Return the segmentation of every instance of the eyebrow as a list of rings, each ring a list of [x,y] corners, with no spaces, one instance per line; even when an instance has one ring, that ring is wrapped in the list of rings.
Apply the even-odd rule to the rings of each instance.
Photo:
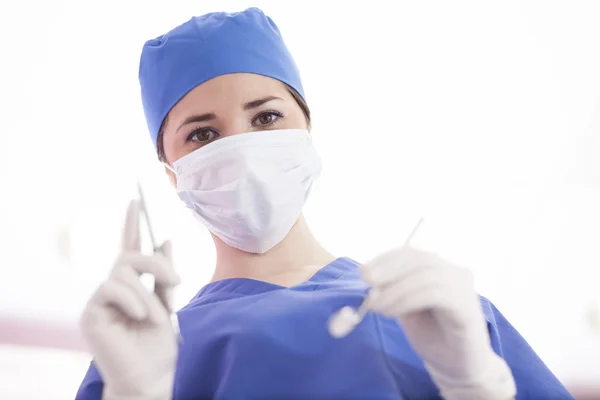
[[[207,113],[199,115],[193,115],[185,119],[183,123],[179,127],[177,130],[178,131],[184,126],[193,123],[205,122],[213,120],[217,118],[216,114],[212,113]],[[256,108],[268,102],[275,100],[283,100],[282,98],[274,96],[268,96],[266,97],[248,102],[243,105],[243,110],[248,110]]]
[[[269,96],[264,98],[263,98],[252,101],[249,102],[244,104],[243,108],[244,110],[248,110],[259,107],[260,106],[270,101],[275,100],[283,100],[282,98],[274,96]]]
[[[207,113],[205,114],[197,115],[193,115],[185,119],[183,123],[181,124],[177,130],[178,131],[184,126],[193,123],[203,122],[210,121],[216,119],[216,115],[213,113]]]

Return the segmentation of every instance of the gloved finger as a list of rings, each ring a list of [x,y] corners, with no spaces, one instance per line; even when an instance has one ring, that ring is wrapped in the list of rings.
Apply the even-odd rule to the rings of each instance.
[[[141,244],[140,235],[140,227],[139,223],[140,215],[140,203],[136,200],[132,200],[128,206],[122,237],[122,250],[125,252],[139,252]]]
[[[156,293],[149,293],[148,314],[149,319],[156,324],[159,325],[163,324],[169,321],[170,312],[165,306],[161,300]]]
[[[435,255],[417,250],[407,246],[389,251],[364,264],[361,271],[364,279],[367,284],[374,287],[387,285],[392,282],[400,280],[409,275],[416,269],[429,265],[435,265],[440,264],[440,260]]]
[[[157,324],[163,323],[168,314],[168,312],[156,294],[149,291],[147,289],[141,282],[137,273],[132,268],[120,268],[113,273],[112,279],[128,287],[131,291],[145,307],[146,313],[146,318]]]
[[[160,247],[157,251],[161,254],[171,262],[172,262],[172,252],[173,254],[172,247],[172,243],[170,240],[166,240]]]
[[[111,279],[116,281],[128,287],[137,298],[144,304],[146,309],[148,309],[151,302],[151,292],[145,287],[140,278],[137,272],[131,268],[116,268],[111,275]]]
[[[134,252],[126,252],[121,254],[115,265],[114,270],[121,268],[131,268],[138,274],[148,273],[154,275],[156,284],[168,287],[172,287],[177,285],[180,283],[180,279],[174,270],[170,261],[161,254],[156,254],[149,256]]]
[[[370,308],[374,311],[384,314],[399,315],[394,311],[402,306],[401,302],[407,297],[409,297],[418,292],[427,290],[431,287],[436,287],[443,284],[446,277],[443,271],[440,271],[440,268],[430,267],[424,267],[414,271],[404,278],[382,287],[377,287],[378,291],[378,295],[370,304]]]
[[[468,312],[468,304],[472,299],[476,299],[476,295],[471,284],[470,271],[460,268],[426,268],[381,292],[377,304],[372,305],[377,311],[386,315],[393,315],[397,317],[407,314],[428,309],[449,310],[458,308],[461,312]]]
[[[134,320],[141,321],[147,318],[149,313],[149,309],[128,286],[116,280],[108,280],[100,286],[93,297],[92,302],[96,305],[102,307],[108,305],[113,306],[120,310],[126,317]]]
[[[448,302],[448,297],[445,292],[434,286],[403,293],[395,297],[393,303],[389,303],[384,306],[380,304],[376,304],[376,311],[382,314],[393,316],[397,318],[401,318],[406,315],[429,310],[435,310],[450,309]]]
[[[166,287],[162,285],[156,284],[154,292],[159,299],[166,310],[170,313],[173,311],[173,307],[174,289],[171,287]]]
[[[427,318],[431,319],[429,323],[435,323],[436,325],[445,329],[448,335],[466,331],[472,332],[479,332],[480,340],[489,340],[485,318],[478,297],[475,293],[468,293],[460,302],[449,302],[447,294],[434,287],[421,291],[417,291],[411,294],[407,294],[404,298],[399,299],[399,307],[394,309],[394,314],[402,326],[411,325],[423,321],[422,317],[424,312],[429,312]],[[470,340],[474,345],[477,338],[471,336]],[[456,342],[457,347],[460,344]]]

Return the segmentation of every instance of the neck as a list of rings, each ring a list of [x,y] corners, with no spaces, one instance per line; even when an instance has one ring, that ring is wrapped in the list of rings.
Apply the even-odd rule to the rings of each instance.
[[[217,253],[217,264],[212,280],[214,281],[231,278],[251,278],[289,286],[302,282],[308,279],[319,269],[333,261],[335,257],[325,250],[312,234],[304,218],[300,217],[285,239],[264,254],[247,253],[229,246],[213,235]]]

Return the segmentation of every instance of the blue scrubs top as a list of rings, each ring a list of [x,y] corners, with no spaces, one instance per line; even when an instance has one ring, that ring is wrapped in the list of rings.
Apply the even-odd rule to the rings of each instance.
[[[359,306],[367,289],[360,276],[358,263],[346,258],[340,258],[320,270],[308,281],[289,288],[256,280],[240,278],[222,280],[208,284],[178,313],[183,342],[180,348],[173,395],[175,400],[202,399],[233,400],[256,399],[320,399],[366,399],[370,400],[399,399],[441,399],[420,358],[411,348],[401,328],[394,320],[370,313],[354,331],[343,339],[333,339],[327,331],[327,322],[332,313],[345,305]],[[493,348],[511,367],[518,389],[517,399],[574,399],[567,391],[514,328],[487,299],[482,298],[483,310],[487,319]],[[101,400],[103,383],[93,361],[77,394],[76,400]]]

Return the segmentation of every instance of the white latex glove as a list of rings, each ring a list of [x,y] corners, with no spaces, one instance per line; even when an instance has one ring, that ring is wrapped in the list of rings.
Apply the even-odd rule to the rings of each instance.
[[[172,290],[179,282],[179,278],[172,267],[170,241],[162,245],[161,252],[150,256],[140,254],[139,216],[139,202],[133,201],[128,208],[123,237],[123,250],[107,280],[103,282],[90,299],[82,315],[80,323],[82,332],[95,358],[95,362],[104,383],[103,400],[162,400],[171,399],[173,387],[177,355],[177,341],[166,305],[170,308]],[[152,294],[139,279],[141,273],[151,273],[155,278],[155,285],[161,289]]]
[[[450,264],[434,254],[421,251],[407,246],[383,254],[363,266],[363,278],[372,287],[368,305],[369,309],[398,320],[415,351],[421,356],[429,373],[445,399],[454,400],[508,400],[515,396],[516,388],[512,374],[506,362],[493,351],[479,297],[475,292],[470,271]]]

